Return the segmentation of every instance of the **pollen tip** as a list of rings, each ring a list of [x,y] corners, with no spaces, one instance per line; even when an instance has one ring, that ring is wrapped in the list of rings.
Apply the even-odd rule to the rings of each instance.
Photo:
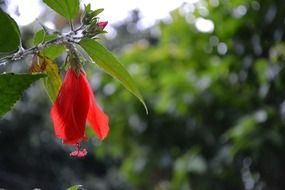
[[[70,156],[73,157],[77,157],[82,158],[80,157],[85,157],[87,154],[88,153],[86,149],[82,149],[84,150],[76,150],[70,153]]]
[[[86,149],[80,150],[80,146],[81,147],[79,143],[77,144],[76,145],[76,150],[70,153],[70,156],[73,157],[85,157],[87,154],[88,153]]]

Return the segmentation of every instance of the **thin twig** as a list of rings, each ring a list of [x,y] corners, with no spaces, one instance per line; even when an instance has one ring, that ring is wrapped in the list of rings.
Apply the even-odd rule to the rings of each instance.
[[[63,36],[61,36],[55,39],[42,43],[39,44],[28,49],[21,49],[17,52],[13,54],[0,58],[0,65],[2,65],[6,63],[6,62],[15,61],[21,59],[26,56],[31,54],[35,54],[42,50],[44,48],[49,47],[52,45],[58,45],[72,43],[76,43],[83,37],[74,36],[77,34],[73,31]],[[77,31],[79,31],[78,29]]]

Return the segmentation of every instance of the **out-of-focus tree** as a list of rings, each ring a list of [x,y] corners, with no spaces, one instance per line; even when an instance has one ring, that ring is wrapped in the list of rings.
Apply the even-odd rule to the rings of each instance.
[[[172,12],[170,21],[164,22],[153,28],[153,32],[160,31],[159,43],[155,45],[151,44],[148,39],[141,40],[125,48],[120,59],[127,64],[130,71],[140,79],[138,83],[142,88],[151,113],[146,117],[142,108],[136,100],[123,91],[118,85],[110,82],[108,78],[104,78],[105,85],[102,89],[110,103],[105,107],[112,116],[112,132],[106,143],[97,149],[98,156],[108,154],[122,161],[121,171],[134,186],[140,189],[259,189],[285,189],[284,176],[284,115],[284,29],[284,4],[280,1],[255,1],[251,0],[221,1],[201,1],[196,4],[186,4],[179,9]],[[198,25],[206,23],[210,26],[214,22],[214,31],[202,32]]]

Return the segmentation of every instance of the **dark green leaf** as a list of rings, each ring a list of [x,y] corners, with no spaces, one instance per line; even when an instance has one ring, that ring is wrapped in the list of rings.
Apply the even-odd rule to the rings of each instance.
[[[69,20],[74,19],[79,13],[79,0],[43,0],[44,2],[45,3],[56,12],[64,17]]]
[[[132,93],[141,101],[145,108],[148,113],[147,108],[142,96],[133,79],[128,72],[111,53],[104,47],[100,44],[94,40],[86,38],[81,40],[79,44],[82,46],[82,47],[97,64],[107,73],[118,80]]]
[[[20,97],[24,91],[26,89],[35,81],[46,76],[45,74],[19,74],[9,73],[7,74],[0,74],[0,117],[2,117],[6,112],[10,111],[10,110],[15,103]]]
[[[16,51],[20,45],[20,33],[19,28],[16,22],[7,14],[0,9],[0,52],[9,52]]]

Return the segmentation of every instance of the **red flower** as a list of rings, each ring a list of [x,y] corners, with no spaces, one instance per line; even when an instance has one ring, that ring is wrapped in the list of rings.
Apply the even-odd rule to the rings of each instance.
[[[78,74],[70,67],[67,72],[65,78],[58,95],[56,100],[51,110],[51,117],[54,125],[54,129],[57,137],[61,138],[64,144],[69,144],[78,146],[76,150],[69,155],[73,156],[82,157],[88,153],[85,149],[81,151],[80,148],[80,141],[87,139],[85,133],[85,129],[86,119],[89,123],[97,136],[102,140],[106,137],[109,131],[108,122],[108,118],[105,114],[96,104],[95,97],[86,77],[85,73],[80,69],[79,74]]]
[[[97,26],[102,30],[105,28],[108,23],[108,21],[101,21],[97,23]]]

